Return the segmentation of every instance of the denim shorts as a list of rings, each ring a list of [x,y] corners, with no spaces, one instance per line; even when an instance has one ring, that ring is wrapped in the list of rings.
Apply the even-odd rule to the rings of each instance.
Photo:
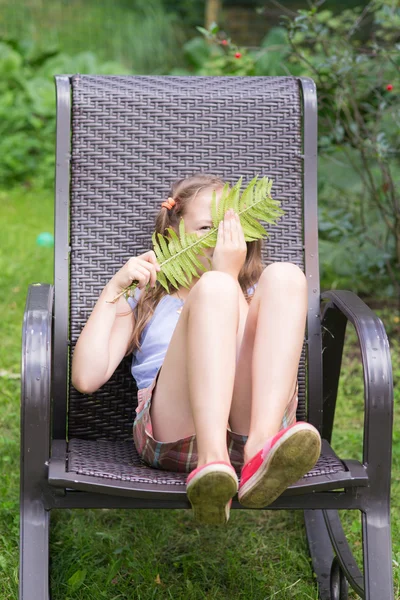
[[[154,439],[150,414],[151,400],[153,391],[156,385],[161,368],[160,367],[153,381],[148,387],[138,390],[138,405],[136,409],[137,414],[133,427],[133,438],[137,452],[146,464],[154,468],[177,472],[190,472],[197,467],[198,458],[196,438],[195,434],[170,442],[161,442]],[[227,446],[231,464],[239,474],[244,462],[244,447],[248,436],[235,433],[228,426],[227,431]],[[295,423],[298,400],[298,388],[296,385],[296,391],[286,408],[282,421],[280,429],[283,429]]]

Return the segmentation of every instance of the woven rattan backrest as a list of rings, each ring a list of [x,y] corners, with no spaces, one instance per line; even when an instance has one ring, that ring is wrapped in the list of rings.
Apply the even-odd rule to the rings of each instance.
[[[244,186],[257,174],[273,178],[272,196],[280,201],[286,213],[275,226],[266,226],[270,236],[264,240],[263,261],[265,266],[275,261],[291,261],[304,270],[302,194],[302,109],[299,80],[289,77],[191,77],[169,76],[100,76],[76,75],[72,77],[71,195],[70,224],[70,339],[72,352],[79,335],[105,284],[129,257],[138,255],[152,248],[151,237],[156,215],[174,180],[201,171],[216,174],[233,183],[242,175]],[[137,401],[137,389],[130,372],[131,357],[126,357],[107,384],[92,396],[83,396],[69,384],[68,438],[130,440]],[[305,419],[306,385],[306,345],[305,341],[299,366],[299,399],[298,418]]]

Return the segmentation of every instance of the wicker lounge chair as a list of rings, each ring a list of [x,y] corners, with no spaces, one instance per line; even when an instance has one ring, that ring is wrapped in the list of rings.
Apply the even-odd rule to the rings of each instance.
[[[70,385],[70,354],[103,286],[128,258],[150,250],[154,218],[170,181],[200,171],[215,173],[232,180],[243,174],[245,184],[257,173],[274,178],[273,195],[287,212],[277,225],[269,228],[270,236],[264,246],[263,262],[289,261],[298,265],[307,276],[309,305],[307,330],[298,371],[299,391],[298,419],[307,420],[319,429],[323,438],[322,454],[315,468],[281,495],[268,509],[303,509],[309,546],[322,600],[347,599],[347,581],[366,600],[394,600],[389,516],[393,405],[393,384],[389,345],[382,320],[352,291],[329,291],[320,295],[317,214],[317,107],[314,81],[306,78],[266,77],[94,76],[76,74],[55,76],[57,112],[55,204],[55,261],[54,284],[30,284],[23,324],[21,414],[21,479],[20,600],[49,600],[49,529],[51,508],[191,508],[185,493],[185,474],[150,469],[142,463],[135,450],[131,435],[138,393],[130,371],[131,356],[124,359],[108,383],[91,396],[82,395]],[[363,462],[338,457],[330,445],[346,325],[348,320],[354,325],[360,345],[364,378],[365,417]],[[361,510],[364,566],[362,575],[350,551],[338,514],[339,509]],[[234,499],[232,509],[242,506]]]

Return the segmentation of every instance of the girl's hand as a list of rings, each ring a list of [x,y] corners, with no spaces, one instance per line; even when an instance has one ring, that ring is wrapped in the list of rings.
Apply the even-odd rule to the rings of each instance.
[[[219,223],[217,240],[212,259],[212,270],[225,272],[230,274],[237,280],[239,273],[245,262],[247,251],[247,246],[245,240],[243,229],[240,222],[239,216],[231,209],[226,211],[224,219]]]
[[[155,254],[153,250],[151,250],[137,257],[131,257],[117,273],[113,277],[111,281],[114,285],[118,292],[122,291],[131,285],[133,280],[137,280],[139,283],[138,287],[141,289],[145,287],[151,279],[152,288],[156,285],[157,272],[161,270]]]

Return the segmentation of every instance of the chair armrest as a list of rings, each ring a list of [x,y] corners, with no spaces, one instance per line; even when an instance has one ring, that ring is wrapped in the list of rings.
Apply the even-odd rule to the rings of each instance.
[[[393,409],[393,385],[392,366],[388,339],[382,320],[352,291],[330,290],[322,293],[321,298],[331,300],[324,307],[321,320],[323,341],[323,390],[324,414],[323,437],[330,440],[339,379],[345,332],[348,320],[354,325],[360,346],[364,381],[364,423],[363,462],[366,467],[370,477],[373,476],[377,485],[390,485],[390,472],[392,449]]]
[[[21,451],[20,455],[21,491],[21,502],[37,486],[47,478],[47,463],[50,454],[51,400],[51,366],[53,301],[54,289],[52,285],[46,284],[31,284],[28,289],[22,329],[21,388]]]

